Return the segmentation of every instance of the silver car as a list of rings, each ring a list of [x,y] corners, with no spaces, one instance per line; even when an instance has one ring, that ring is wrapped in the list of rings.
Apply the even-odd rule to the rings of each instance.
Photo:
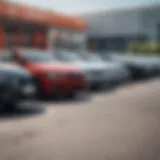
[[[113,84],[121,83],[124,82],[128,81],[130,77],[130,73],[125,66],[121,65],[122,64],[117,64],[113,62],[109,61],[106,61],[102,58],[101,57],[98,53],[84,53],[86,54],[82,53],[84,54],[79,54],[84,57],[83,58],[84,60],[89,61],[95,64],[96,65],[103,65],[104,68],[107,68],[108,72],[108,78],[110,79],[110,83]]]

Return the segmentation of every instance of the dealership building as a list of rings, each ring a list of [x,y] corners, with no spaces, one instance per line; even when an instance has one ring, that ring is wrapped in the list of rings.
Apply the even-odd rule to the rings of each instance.
[[[17,4],[5,0],[1,0],[0,3],[0,49],[4,49],[8,47],[12,43],[16,44],[17,46],[31,48],[45,49],[66,48],[70,48],[70,49],[84,46],[86,42],[86,37],[87,23],[83,19],[70,16],[63,14],[52,12],[48,10],[44,10],[40,8],[29,6]]]
[[[84,16],[86,19],[88,23],[89,28],[88,31],[88,44],[90,49],[104,51],[104,50],[117,51],[123,51],[127,49],[129,44],[133,42],[134,41],[142,41],[153,42],[155,43],[160,42],[160,5],[150,6],[152,5],[148,6],[145,6],[135,7],[123,9],[115,9],[113,10],[96,13],[85,14]]]

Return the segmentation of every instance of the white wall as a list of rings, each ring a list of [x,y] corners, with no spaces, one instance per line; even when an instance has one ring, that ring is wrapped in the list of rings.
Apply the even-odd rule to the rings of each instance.
[[[90,35],[94,34],[95,35],[108,35],[106,36],[115,35],[121,35],[132,34],[136,34],[140,32],[140,20],[139,13],[131,10],[129,11],[121,11],[107,12],[101,15],[95,15],[92,17],[88,17],[87,20],[89,24],[89,30],[88,34]]]
[[[154,41],[153,42],[157,40],[157,26],[159,22],[160,24],[160,6],[152,6],[148,7],[144,7],[136,9],[128,9],[124,10],[110,11],[100,14],[96,14],[85,16],[88,21],[89,25],[89,30],[88,35],[97,36],[112,36],[117,35],[115,36],[123,35],[144,34],[149,37],[150,41]]]
[[[157,41],[158,31],[158,24],[160,24],[160,8],[158,5],[157,7],[151,8],[143,11],[142,15],[141,16],[141,21],[142,19],[141,25],[142,23],[142,29],[144,33],[148,36],[151,42],[153,42]]]

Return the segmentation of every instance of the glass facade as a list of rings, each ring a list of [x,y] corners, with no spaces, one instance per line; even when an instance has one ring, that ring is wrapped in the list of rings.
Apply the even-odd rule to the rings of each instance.
[[[130,36],[125,36],[109,37],[104,37],[100,38],[96,37],[90,38],[88,40],[88,46],[93,46],[94,44],[94,50],[99,51],[106,51],[104,50],[111,51],[126,51],[126,50],[128,47],[130,43],[137,41],[147,41],[147,37],[144,35],[134,35]]]

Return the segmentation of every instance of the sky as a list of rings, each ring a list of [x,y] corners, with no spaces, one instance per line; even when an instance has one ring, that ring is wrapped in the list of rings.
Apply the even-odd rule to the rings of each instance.
[[[51,9],[51,10],[69,14],[80,14],[97,11],[106,10],[116,8],[121,8],[131,6],[154,4],[160,4],[160,0],[10,0],[10,1],[33,5],[46,9]]]

